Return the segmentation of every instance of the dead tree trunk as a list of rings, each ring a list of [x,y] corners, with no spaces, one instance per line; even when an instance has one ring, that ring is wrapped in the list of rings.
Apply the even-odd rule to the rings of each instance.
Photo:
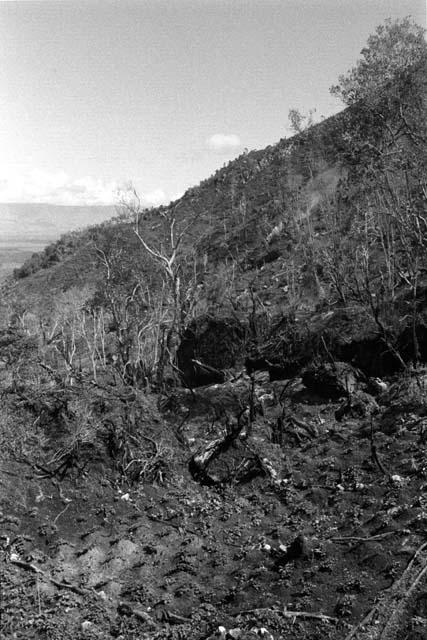
[[[190,459],[188,467],[193,479],[205,485],[210,486],[219,484],[220,480],[213,475],[208,474],[208,467],[219,455],[227,450],[239,435],[242,429],[241,415],[237,418],[237,422],[234,426],[227,422],[227,432],[225,436],[217,438],[211,441],[205,446],[197,451]]]

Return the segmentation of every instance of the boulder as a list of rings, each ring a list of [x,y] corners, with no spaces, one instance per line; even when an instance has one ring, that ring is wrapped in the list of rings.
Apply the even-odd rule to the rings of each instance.
[[[210,375],[213,371],[222,371],[234,367],[242,356],[246,332],[244,326],[234,318],[225,317],[221,318],[215,318],[208,315],[203,315],[193,320],[184,333],[177,354],[178,366],[184,377],[186,383],[193,387],[220,382],[220,376]],[[200,363],[200,367],[194,363]]]
[[[388,391],[389,385],[380,378],[376,377],[370,377],[368,381],[367,389],[369,393],[373,396],[379,396],[383,394]]]
[[[361,417],[361,419],[369,417],[379,412],[379,406],[375,399],[369,394],[362,391],[356,391],[355,393],[350,395],[337,410],[335,413],[336,420],[340,421],[345,417],[357,419]]]
[[[308,390],[318,395],[326,398],[335,399],[346,396],[355,392],[357,388],[364,378],[362,373],[347,363],[341,362],[332,363],[313,364],[306,368],[302,376],[302,382]]]
[[[225,380],[225,373],[195,359],[191,359],[192,368],[190,369],[191,375],[192,388],[215,384],[222,384]]]
[[[277,362],[272,362],[264,357],[248,356],[245,360],[245,364],[246,372],[250,375],[255,372],[262,371],[268,372],[270,381],[275,381],[288,379],[295,376],[300,371],[301,367],[300,362],[291,360],[287,361],[281,359]]]
[[[416,425],[422,425],[424,420],[427,416],[427,404],[418,402],[415,400],[406,400],[402,399],[391,403],[385,410],[382,415],[378,426],[379,430],[388,435],[394,435],[403,429]]]

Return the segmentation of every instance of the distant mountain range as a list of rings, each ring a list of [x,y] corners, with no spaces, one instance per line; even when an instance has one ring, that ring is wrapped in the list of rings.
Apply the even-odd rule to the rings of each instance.
[[[36,239],[41,242],[48,242],[57,238],[62,234],[68,231],[99,223],[114,216],[116,212],[115,206],[73,206],[32,203],[0,203],[0,238],[4,240],[13,239],[13,240]]]

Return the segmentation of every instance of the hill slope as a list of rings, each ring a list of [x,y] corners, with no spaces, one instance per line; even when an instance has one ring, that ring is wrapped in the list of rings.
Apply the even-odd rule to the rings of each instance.
[[[360,103],[298,135],[263,150],[243,154],[169,206],[140,211],[134,198],[114,221],[63,238],[16,271],[15,293],[26,300],[29,311],[33,300],[49,314],[57,302],[58,295],[73,287],[88,287],[101,305],[106,303],[106,289],[116,288],[114,295],[120,297],[142,282],[154,293],[163,280],[155,258],[146,251],[134,233],[134,221],[138,216],[140,234],[152,248],[167,256],[170,251],[170,225],[173,220],[176,237],[185,229],[178,255],[185,301],[180,312],[186,327],[199,315],[234,316],[246,326],[250,315],[267,318],[267,326],[247,343],[246,350],[258,350],[281,318],[299,318],[315,327],[316,336],[341,334],[340,343],[328,345],[342,358],[345,343],[354,338],[362,345],[380,339],[373,352],[387,352],[385,367],[399,366],[399,357],[392,351],[403,350],[403,359],[414,357],[408,336],[401,337],[409,318],[407,311],[410,283],[401,275],[411,270],[411,245],[418,239],[410,237],[407,246],[388,246],[390,208],[398,198],[400,203],[393,215],[394,233],[417,234],[410,220],[401,213],[407,199],[413,204],[421,191],[417,182],[425,163],[422,147],[413,144],[410,133],[404,131],[397,141],[389,139],[389,126],[400,127],[393,112],[380,128],[383,116]],[[398,177],[390,193],[390,175],[397,167],[385,163],[381,148],[388,149],[394,144],[396,154],[404,152],[409,160],[410,192],[401,194],[405,188]],[[422,297],[424,260],[421,245],[417,265],[416,300],[421,346],[417,357],[426,358]],[[280,359],[290,347],[288,340],[284,349],[271,348]],[[323,309],[331,330],[316,316]],[[360,349],[357,345],[345,355],[352,359]],[[378,362],[371,370],[381,372],[384,363]],[[425,101],[425,75],[421,74]],[[368,267],[364,261],[366,252],[370,255]],[[366,218],[375,206],[377,214]],[[335,310],[331,321],[328,315],[330,309]],[[390,259],[394,261],[393,274],[390,269]],[[371,304],[375,294],[377,307]],[[386,310],[392,305],[393,315]]]
[[[360,63],[338,87],[350,107],[337,116],[266,149],[242,155],[169,206],[143,211],[134,193],[115,220],[65,235],[29,260],[2,289],[0,339],[0,483],[2,487],[0,562],[3,577],[0,610],[3,637],[77,640],[89,637],[162,640],[222,638],[320,640],[421,640],[426,634],[427,373],[422,361],[427,359],[427,152],[427,48],[422,31],[407,22],[379,27]]]

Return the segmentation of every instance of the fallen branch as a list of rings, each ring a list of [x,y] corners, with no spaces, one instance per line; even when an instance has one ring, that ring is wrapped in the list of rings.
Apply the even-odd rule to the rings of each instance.
[[[58,588],[63,589],[67,589],[81,596],[87,597],[89,595],[101,596],[93,589],[85,589],[69,583],[57,580],[41,569],[32,563],[28,563],[11,557],[10,562],[21,568],[22,568],[44,578],[52,583]],[[118,606],[118,612],[124,615],[133,615],[140,620],[155,628],[158,628],[158,626],[149,614],[127,602],[120,602]],[[169,614],[175,617],[175,622],[182,621],[185,620],[174,614]]]
[[[274,468],[270,461],[266,458],[262,458],[257,452],[252,449],[250,445],[246,441],[244,444],[246,449],[253,455],[254,459],[258,464],[263,473],[268,477],[269,477],[273,484],[279,487],[281,486],[281,481],[279,477],[278,473]]]
[[[386,636],[386,633],[394,623],[395,618],[402,608],[402,604],[408,600],[410,596],[413,592],[418,586],[425,575],[427,575],[427,563],[416,577],[409,588],[404,595],[401,601],[397,607],[392,611],[384,627],[379,640],[385,640]]]
[[[378,456],[378,455],[375,443],[371,443],[371,454],[374,461],[375,462],[382,473],[387,476],[390,476],[389,472],[385,469],[384,465],[381,462]]]
[[[289,415],[287,419],[305,431],[309,436],[313,437],[317,437],[318,433],[315,427],[311,425],[308,424],[294,415]]]
[[[399,533],[411,533],[405,529],[399,529],[401,530],[396,530],[374,535],[367,537],[359,537],[355,536],[341,537],[331,538],[331,541],[340,543],[341,542],[366,542],[379,540]]]
[[[243,426],[239,417],[235,426],[227,422],[227,431],[225,436],[217,438],[211,441],[205,446],[194,453],[189,462],[188,467],[193,479],[198,481],[202,484],[210,486],[217,484],[219,481],[208,473],[208,467],[219,455],[227,450],[240,434]]]
[[[367,624],[370,623],[371,620],[379,608],[375,605],[368,613],[363,619],[361,622],[354,626],[350,632],[345,638],[344,640],[352,640],[355,636],[357,632]]]
[[[186,617],[176,614],[165,609],[160,612],[160,620],[167,623],[172,624],[184,624],[190,622],[191,618]]]
[[[279,396],[278,400],[281,405],[282,405],[282,401],[285,394],[287,390],[290,386],[295,380],[295,378],[290,378],[283,387]]]
[[[371,452],[371,456],[373,460],[377,465],[381,472],[386,476],[390,477],[390,474],[384,466],[379,458],[376,446],[374,441],[374,437],[373,420],[371,416],[371,430],[370,434]]]
[[[338,618],[328,616],[324,614],[318,613],[314,613],[303,611],[290,611],[285,608],[281,613],[284,617],[294,619],[299,618],[297,617],[304,618],[317,619],[323,621],[333,623],[337,623],[339,622]]]
[[[149,514],[147,514],[148,519],[152,521],[153,522],[164,524],[172,527],[178,531],[179,533],[188,532],[196,536],[198,535],[197,532],[192,529],[188,527],[184,524],[180,525],[177,524],[164,519],[158,518],[155,517]]]
[[[252,435],[253,425],[255,418],[255,370],[250,375],[250,381],[249,402],[249,406],[248,423],[246,431],[246,437],[248,438]]]
[[[140,436],[149,442],[153,445],[155,450],[155,454],[158,455],[159,451],[157,442],[153,439],[146,435],[141,433]]]
[[[417,549],[408,565],[407,566],[399,581],[400,582],[407,573],[411,570],[413,565],[415,562],[419,557],[424,550],[427,549],[427,542],[425,543],[424,543]]]
[[[57,479],[53,478],[52,477],[51,483],[57,488],[59,496],[62,502],[65,504],[69,503],[71,499],[66,497],[63,493],[61,483]]]
[[[53,524],[57,524],[56,523],[60,516],[64,514],[70,505],[72,503],[67,503],[64,509],[57,515],[53,521]]]
[[[295,611],[289,610],[285,607],[282,609],[274,608],[270,608],[262,608],[246,610],[241,614],[258,614],[269,613],[273,612],[286,618],[292,619],[301,618],[315,619],[320,620],[326,622],[334,623],[338,623],[340,619],[333,617],[329,616],[325,614],[303,611]]]
[[[368,629],[363,637],[372,639],[385,640],[398,637],[388,634],[395,627],[396,621],[396,617],[400,615],[405,604],[427,573],[427,559],[424,559],[423,565],[412,580],[409,585],[405,585],[410,577],[415,563],[419,560],[422,553],[427,547],[427,542],[421,545],[416,551],[405,569],[399,579],[394,582],[392,586],[381,595],[378,601],[361,622],[356,625],[345,638],[344,640],[351,640],[357,636],[365,626],[372,623],[372,619],[375,614],[378,614],[375,623],[375,631],[374,636]],[[381,633],[380,631],[379,624],[383,624]]]
[[[418,586],[423,578],[427,573],[427,559],[426,559],[422,568],[414,578],[402,597],[395,607],[390,609],[391,612],[387,618],[381,634],[378,640],[386,640],[386,634],[388,631],[395,623],[396,616],[399,614],[411,595]],[[424,549],[427,548],[427,543],[425,543],[418,548],[403,574],[397,583],[399,587],[406,577],[410,572],[415,562],[419,557]]]
[[[181,421],[179,425],[175,428],[175,434],[177,438],[181,445],[188,446],[185,437],[183,437],[182,431],[185,424],[190,417],[191,415],[191,409],[188,409],[187,413]],[[191,391],[193,394],[194,397],[194,392],[191,388]]]
[[[38,575],[42,576],[53,584],[59,588],[62,588],[70,590],[79,595],[84,596],[95,593],[88,589],[84,589],[70,583],[59,581],[55,579],[47,573],[32,563],[28,563],[17,559],[11,558],[10,561],[13,564]]]
[[[129,602],[121,601],[118,606],[117,610],[120,615],[124,615],[128,616],[133,615],[138,619],[148,624],[153,628],[158,628],[158,625],[149,614],[142,610],[133,606],[133,604]]]
[[[13,477],[21,477],[19,473],[12,472],[7,470],[3,468],[0,468],[0,473],[4,473]]]

